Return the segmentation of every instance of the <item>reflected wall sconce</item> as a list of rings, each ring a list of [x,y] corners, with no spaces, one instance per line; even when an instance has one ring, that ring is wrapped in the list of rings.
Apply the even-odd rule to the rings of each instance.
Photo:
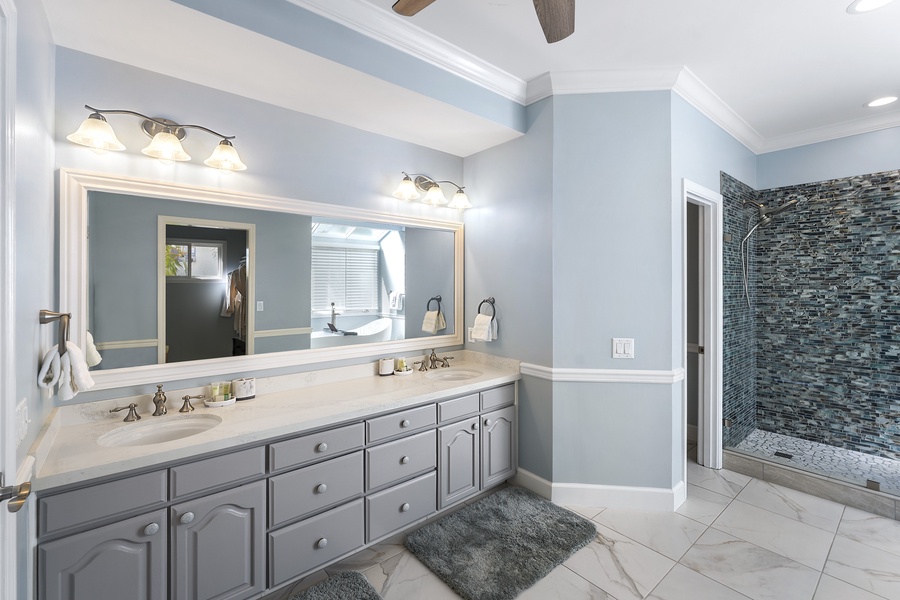
[[[219,143],[204,164],[224,172],[242,171],[248,168],[240,159],[231,141],[236,136],[225,136],[203,126],[179,124],[168,119],[151,117],[129,110],[101,110],[85,105],[91,113],[82,123],[77,131],[67,136],[68,141],[86,146],[96,153],[103,154],[109,151],[121,151],[126,148],[118,139],[104,115],[109,114],[125,114],[142,118],[141,130],[152,139],[149,145],[141,150],[145,155],[158,159],[166,165],[174,161],[188,161],[192,159],[182,147],[181,142],[187,134],[187,129],[199,129],[221,139]]]
[[[409,201],[421,198],[423,203],[435,206],[447,205],[448,208],[456,209],[461,211],[472,207],[464,191],[464,187],[448,180],[439,181],[423,174],[409,174],[403,172],[404,176],[393,196],[403,200]],[[446,183],[457,187],[452,199],[448,201],[440,187],[440,183]]]

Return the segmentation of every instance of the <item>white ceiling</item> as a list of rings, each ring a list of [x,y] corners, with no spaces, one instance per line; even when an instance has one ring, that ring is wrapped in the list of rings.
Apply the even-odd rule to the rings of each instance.
[[[630,0],[626,2],[579,0],[576,9],[576,32],[569,38],[552,45],[546,44],[529,0],[439,0],[409,20],[390,11],[393,0],[290,0],[394,45],[416,53],[418,48],[440,49],[425,60],[467,65],[482,83],[508,90],[507,95],[525,103],[525,82],[535,83],[548,73],[555,84],[579,74],[579,82],[594,81],[586,73],[614,74],[625,83],[636,72],[691,72],[706,95],[700,107],[757,153],[900,125],[900,103],[873,110],[863,104],[879,96],[900,94],[900,1],[868,14],[850,15],[845,10],[851,0]],[[44,0],[56,44],[61,45],[464,156],[514,137],[516,133],[475,115],[164,0]],[[166,44],[137,49],[131,40],[140,39],[147,22],[161,19],[173,26],[154,35],[171,38],[182,51],[187,38],[201,51],[194,58],[165,53]],[[308,87],[286,90],[279,68],[297,69],[303,63],[320,76],[334,72],[335,86],[317,86],[314,96]],[[245,69],[204,60],[221,44],[244,49]],[[346,92],[352,88],[369,109],[348,105]],[[409,124],[410,114],[417,114],[418,122]],[[408,43],[425,38],[429,43]]]

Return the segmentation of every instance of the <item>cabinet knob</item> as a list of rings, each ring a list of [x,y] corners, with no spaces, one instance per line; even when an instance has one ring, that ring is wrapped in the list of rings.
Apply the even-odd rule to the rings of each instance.
[[[149,536],[157,533],[160,528],[159,524],[154,522],[155,523],[148,524],[144,529],[144,534]]]
[[[479,428],[479,424],[476,422],[472,424],[471,429],[474,430],[478,430]]]
[[[328,448],[328,447],[327,443],[323,442],[318,444],[315,448],[316,452],[325,452]]]
[[[408,464],[410,460],[410,459],[408,456],[403,456],[400,460],[400,464]]]
[[[406,512],[410,509],[410,505],[409,503],[405,503],[401,505],[400,510],[402,512]]]
[[[485,419],[484,424],[485,427],[489,427],[492,423],[491,419]]]
[[[327,485],[323,483],[316,486],[315,491],[316,493],[320,494],[324,493],[327,489]]]
[[[187,524],[193,521],[195,516],[193,512],[185,512],[180,518],[180,523],[185,524]]]
[[[410,421],[406,419],[405,419],[401,421],[400,426],[403,428],[409,427],[410,423]]]
[[[315,545],[317,549],[318,548],[321,549],[326,547],[328,542],[327,538],[322,538],[317,541]]]

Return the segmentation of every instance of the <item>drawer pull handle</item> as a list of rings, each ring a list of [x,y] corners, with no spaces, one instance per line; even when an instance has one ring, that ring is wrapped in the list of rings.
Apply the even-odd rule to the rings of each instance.
[[[157,533],[160,528],[159,524],[154,522],[148,525],[144,529],[144,534],[149,536]]]
[[[410,421],[406,419],[405,419],[401,421],[400,426],[403,428],[409,427],[410,423]]]
[[[410,460],[408,456],[403,456],[400,460],[400,464],[408,464]]]
[[[327,489],[327,485],[323,483],[316,486],[315,491],[316,493],[320,494],[324,493]]]
[[[476,422],[472,424],[471,429],[474,430],[478,430],[479,428],[479,424]]]
[[[193,521],[195,516],[193,512],[185,512],[180,518],[180,523],[185,524],[187,524]]]
[[[325,452],[328,448],[328,447],[327,443],[323,442],[318,444],[315,448],[316,452]]]
[[[327,538],[320,538],[316,543],[316,548],[321,549],[326,547],[328,542]]]
[[[401,505],[400,510],[401,512],[405,512],[409,511],[410,507],[410,504],[408,503],[403,503],[405,504]]]
[[[485,419],[484,425],[486,426],[484,427],[489,427],[492,423],[491,419]]]

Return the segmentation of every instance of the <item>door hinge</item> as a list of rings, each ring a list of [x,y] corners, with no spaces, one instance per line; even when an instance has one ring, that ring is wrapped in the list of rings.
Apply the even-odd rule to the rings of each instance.
[[[702,354],[701,355],[705,353],[705,349],[704,346],[698,346],[698,354]]]
[[[4,487],[3,484],[4,481],[2,472],[0,474],[0,501],[9,500],[8,508],[9,512],[14,513],[21,509],[25,502],[31,491],[31,483],[27,482],[14,486]]]

